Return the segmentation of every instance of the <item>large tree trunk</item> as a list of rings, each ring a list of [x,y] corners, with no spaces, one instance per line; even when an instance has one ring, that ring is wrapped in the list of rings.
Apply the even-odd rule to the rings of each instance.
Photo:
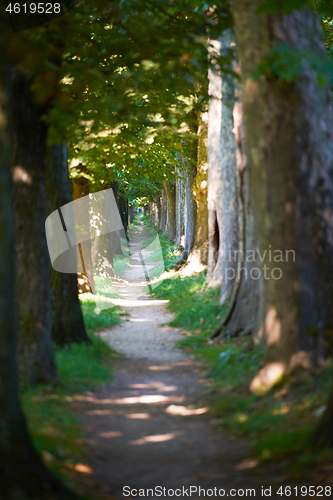
[[[233,131],[233,114],[235,81],[228,75],[223,76],[213,70],[209,71],[210,78],[209,91],[211,96],[209,112],[208,133],[208,157],[209,161],[208,180],[209,241],[210,245],[207,280],[208,286],[221,285],[220,303],[223,303],[231,297],[234,287],[238,265],[237,252],[239,245],[239,232],[237,184],[237,175],[235,153],[235,139]],[[224,55],[226,50],[230,50],[233,38],[231,31],[227,30],[219,41],[215,41],[215,49],[219,54]]]
[[[242,96],[246,131],[249,169],[254,195],[254,207],[260,252],[263,257],[263,285],[264,297],[262,330],[266,337],[266,366],[252,382],[252,390],[261,385],[270,386],[284,374],[300,364],[307,365],[320,355],[320,343],[325,327],[332,324],[333,304],[331,283],[333,256],[332,247],[333,223],[332,181],[333,143],[332,139],[333,117],[329,85],[319,86],[317,76],[304,61],[303,74],[298,82],[286,83],[275,77],[262,76],[257,83],[250,77],[267,50],[269,41],[286,43],[293,49],[312,51],[314,57],[323,57],[325,53],[320,26],[315,12],[305,8],[288,15],[256,15],[256,9],[263,1],[233,0],[232,4],[240,59],[243,88]]]
[[[1,479],[0,498],[4,500],[15,500],[21,498],[55,499],[60,498],[64,499],[76,498],[75,494],[70,494],[46,468],[42,463],[39,456],[33,447],[26,428],[26,423],[20,407],[18,395],[18,383],[16,359],[16,344],[17,322],[15,306],[14,238],[14,227],[12,203],[13,192],[10,172],[11,164],[7,126],[6,92],[3,83],[3,68],[0,67],[0,232],[1,236],[0,255],[0,429],[0,475]],[[29,179],[27,170],[25,179]],[[29,175],[33,174],[29,169]],[[26,295],[30,294],[26,289]]]
[[[215,286],[222,285],[222,276],[219,270],[221,265],[220,252],[220,247],[223,243],[220,239],[220,235],[223,231],[223,185],[221,165],[221,147],[220,149],[222,118],[222,80],[220,75],[213,67],[209,71],[209,85],[208,90],[210,98],[209,101],[208,124],[208,228],[209,244],[208,265],[206,281],[211,286]],[[214,52],[219,55],[221,40],[214,40]]]
[[[223,323],[225,331],[228,335],[235,336],[241,334],[253,334],[254,341],[258,341],[262,340],[259,333],[260,326],[262,297],[262,280],[259,275],[261,268],[257,253],[258,247],[256,234],[253,201],[253,196],[251,190],[246,151],[246,147],[245,128],[243,122],[242,104],[239,99],[234,108],[234,130],[236,141],[236,156],[237,168],[240,175],[239,196],[239,202],[241,213],[240,219],[241,235],[241,259],[240,278],[239,286],[233,299],[228,316]]]
[[[50,265],[45,232],[46,208],[46,190],[45,186],[46,166],[46,147],[47,127],[42,118],[47,108],[37,105],[30,90],[30,82],[27,77],[15,69],[12,73],[11,92],[14,180],[16,276],[18,319],[18,363],[20,378],[27,383],[46,382],[56,378],[57,374],[52,346],[51,325],[51,304]]]
[[[229,75],[225,75],[222,80],[222,118],[221,141],[221,149],[223,189],[223,199],[224,221],[223,226],[224,232],[220,237],[223,244],[224,263],[222,271],[222,284],[220,298],[222,304],[232,296],[235,281],[237,274],[238,260],[235,256],[239,247],[239,208],[237,188],[238,178],[236,164],[236,158],[234,128],[233,114],[233,110],[235,102],[235,80]],[[231,30],[226,30],[221,40],[221,54],[223,55],[226,50],[230,50],[234,42],[234,37]]]
[[[200,262],[203,264],[207,264],[208,260],[208,217],[207,194],[208,179],[207,136],[208,113],[202,113],[199,118],[198,137],[197,164],[197,173],[194,179],[192,188],[193,192],[193,197],[197,205],[196,228],[195,238],[193,247],[198,254]]]
[[[175,181],[171,182],[164,182],[163,185],[166,193],[167,199],[167,210],[168,216],[167,220],[168,232],[168,236],[169,240],[174,241],[176,236],[176,196]]]
[[[78,296],[77,274],[62,273],[58,272],[51,268],[52,310],[52,339],[56,344],[61,345],[76,342],[89,341],[86,331]],[[47,213],[49,214],[66,204],[72,202],[71,183],[69,177],[67,147],[65,141],[64,143],[49,147],[47,163]]]

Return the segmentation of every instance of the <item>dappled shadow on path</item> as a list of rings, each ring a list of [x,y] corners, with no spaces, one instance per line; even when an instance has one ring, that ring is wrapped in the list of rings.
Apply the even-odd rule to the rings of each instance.
[[[249,488],[249,480],[245,478],[244,472],[252,467],[248,446],[245,441],[227,438],[224,433],[216,430],[216,421],[207,415],[207,387],[203,379],[205,374],[203,364],[174,347],[176,343],[186,333],[166,325],[173,317],[166,309],[166,301],[155,300],[142,293],[143,281],[135,281],[137,263],[133,263],[127,272],[131,281],[120,280],[114,284],[122,299],[112,299],[130,314],[129,320],[101,334],[106,342],[124,355],[115,362],[115,378],[112,384],[106,386],[97,393],[87,393],[76,398],[75,407],[83,424],[90,449],[90,464],[95,478],[101,482],[106,492],[123,499],[123,487],[140,488],[153,488],[157,486],[173,489],[194,486],[205,488]],[[137,235],[139,244],[141,235],[139,229]],[[192,498],[200,498],[193,493]]]

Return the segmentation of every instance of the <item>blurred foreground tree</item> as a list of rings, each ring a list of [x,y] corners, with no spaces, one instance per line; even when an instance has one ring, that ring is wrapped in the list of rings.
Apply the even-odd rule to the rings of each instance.
[[[16,344],[17,322],[15,299],[14,242],[13,193],[13,185],[11,175],[11,161],[8,120],[8,88],[10,79],[8,73],[8,60],[4,61],[4,54],[2,53],[0,64],[0,232],[1,236],[0,257],[0,475],[1,479],[0,492],[0,498],[4,500],[15,500],[19,498],[27,498],[55,500],[76,500],[76,496],[65,489],[58,480],[46,468],[31,443],[19,402],[18,393],[18,383],[16,357]],[[0,28],[3,19],[0,12]]]
[[[258,234],[260,255],[263,263],[264,306],[261,325],[266,341],[266,364],[252,383],[252,389],[271,386],[297,366],[310,367],[322,358],[325,331],[332,325],[333,297],[331,280],[333,256],[332,236],[333,232],[333,182],[332,175],[333,153],[333,115],[328,79],[318,70],[318,61],[325,62],[326,53],[316,12],[306,7],[286,14],[266,12],[262,1],[233,0],[232,4],[241,69],[242,91],[250,178],[254,195],[254,209]]]

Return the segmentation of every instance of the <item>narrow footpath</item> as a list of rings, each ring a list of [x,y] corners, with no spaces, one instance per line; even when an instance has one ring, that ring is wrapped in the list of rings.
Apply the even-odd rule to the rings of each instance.
[[[128,490],[161,487],[176,490],[185,499],[192,485],[192,499],[205,498],[204,492],[195,493],[195,487],[205,490],[223,488],[226,496],[240,498],[246,495],[233,495],[232,489],[255,487],[259,498],[260,485],[253,486],[256,480],[247,474],[251,461],[248,444],[245,440],[231,439],[217,426],[216,420],[208,416],[204,403],[207,398],[208,389],[204,380],[205,370],[201,363],[175,347],[176,342],[187,333],[165,325],[173,318],[166,308],[166,301],[156,300],[142,292],[146,283],[141,264],[136,252],[144,246],[143,227],[139,227],[130,239],[132,258],[130,268],[126,272],[126,279],[114,285],[123,298],[113,300],[130,314],[128,321],[102,333],[102,338],[123,355],[115,364],[115,378],[109,386],[99,392],[86,394],[75,405],[85,432],[90,450],[90,463],[95,479],[102,484],[105,491],[117,498],[136,498]],[[167,498],[163,495],[149,495],[142,498]]]

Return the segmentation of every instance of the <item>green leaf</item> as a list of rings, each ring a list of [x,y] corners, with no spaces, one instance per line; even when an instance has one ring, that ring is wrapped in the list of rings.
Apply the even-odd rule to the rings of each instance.
[[[312,7],[313,5],[311,0],[268,0],[256,9],[256,13],[259,14],[265,13],[274,14],[278,13],[283,14],[290,14],[293,10],[298,10],[305,6]]]

